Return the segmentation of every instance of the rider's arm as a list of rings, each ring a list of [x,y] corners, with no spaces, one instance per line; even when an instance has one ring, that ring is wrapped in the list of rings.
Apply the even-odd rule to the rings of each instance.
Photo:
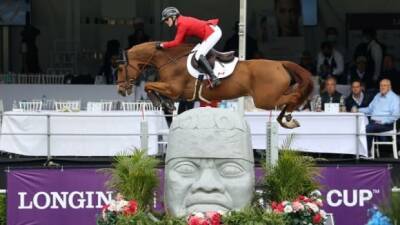
[[[162,47],[165,48],[169,48],[174,47],[180,44],[184,41],[186,34],[186,26],[178,26],[177,28],[177,32],[174,40],[173,41],[165,42],[162,43]]]

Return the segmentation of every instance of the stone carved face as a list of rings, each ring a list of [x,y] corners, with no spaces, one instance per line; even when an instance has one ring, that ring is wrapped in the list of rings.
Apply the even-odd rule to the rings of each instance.
[[[235,113],[220,109],[194,109],[175,118],[170,131],[169,142],[166,160],[165,189],[165,202],[168,213],[173,216],[185,216],[193,212],[221,211],[238,210],[249,204],[253,196],[254,188],[254,163],[249,132],[247,125],[244,120]]]

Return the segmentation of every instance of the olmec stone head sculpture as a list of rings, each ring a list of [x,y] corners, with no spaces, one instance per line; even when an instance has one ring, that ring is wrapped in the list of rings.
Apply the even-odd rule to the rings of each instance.
[[[254,190],[254,162],[249,129],[245,120],[236,113],[228,110],[208,108],[198,108],[186,112],[175,118],[171,126],[166,159],[165,182],[165,202],[168,213],[173,216],[185,216],[193,212],[224,211],[241,209],[250,203]]]

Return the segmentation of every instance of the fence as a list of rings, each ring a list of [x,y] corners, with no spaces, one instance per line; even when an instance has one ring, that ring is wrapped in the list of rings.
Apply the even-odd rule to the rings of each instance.
[[[0,74],[0,84],[64,84],[64,78],[66,74],[23,74],[9,73],[7,74]]]
[[[149,145],[148,141],[149,136],[157,136],[158,154],[164,154],[167,143],[164,138],[168,135],[168,131],[162,130],[155,132],[149,132],[148,126],[149,126],[148,122],[144,119],[140,124],[139,132],[121,133],[115,133],[105,132],[101,130],[98,132],[89,134],[87,133],[69,133],[65,132],[59,133],[55,132],[50,129],[52,126],[51,122],[54,117],[77,117],[142,117],[142,115],[100,115],[75,115],[73,113],[62,115],[42,115],[39,113],[28,113],[16,114],[8,113],[3,116],[33,116],[46,117],[47,129],[45,132],[21,133],[2,132],[1,135],[9,135],[22,136],[26,135],[39,136],[47,136],[47,156],[49,159],[53,157],[50,144],[50,140],[58,136],[93,136],[97,137],[118,136],[122,137],[131,136],[135,136],[140,137],[140,143],[137,144],[142,148],[147,148]],[[306,132],[297,132],[294,130],[290,133],[275,132],[276,136],[272,137],[267,135],[271,133],[271,130],[266,131],[268,122],[272,118],[266,118],[266,114],[261,115],[254,115],[246,116],[248,122],[253,118],[259,119],[259,121],[264,121],[262,126],[266,127],[251,132],[252,140],[258,140],[261,144],[262,148],[255,148],[258,149],[271,149],[271,139],[284,139],[290,136],[297,136],[301,138],[306,137],[315,141],[315,144],[322,137],[326,139],[335,138],[348,137],[352,146],[346,146],[350,149],[355,150],[346,154],[353,154],[358,159],[365,154],[360,153],[361,145],[363,144],[362,139],[366,140],[366,136],[373,135],[380,135],[380,133],[364,133],[360,127],[360,121],[364,116],[361,114],[354,114],[352,115],[354,122],[350,130],[343,132],[318,132],[310,130]],[[330,114],[323,115],[327,118],[338,119],[334,121],[343,120],[345,116]],[[312,120],[316,119],[316,114],[310,115],[294,115],[296,118],[307,117]],[[162,115],[148,115],[145,117],[166,117]],[[252,123],[257,123],[258,127],[261,123],[256,120]],[[338,143],[332,148],[339,148]],[[394,134],[385,134],[386,137]],[[253,149],[255,145],[253,141]]]

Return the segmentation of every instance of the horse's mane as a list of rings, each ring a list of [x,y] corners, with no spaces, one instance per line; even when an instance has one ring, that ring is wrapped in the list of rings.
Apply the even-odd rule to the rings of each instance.
[[[159,51],[164,51],[171,55],[172,56],[179,56],[187,54],[193,49],[195,45],[194,44],[184,43],[175,47],[163,49]],[[156,44],[156,42],[146,42],[134,46],[130,49],[133,51],[137,51],[140,52],[144,51],[146,52],[150,51],[154,51]]]

